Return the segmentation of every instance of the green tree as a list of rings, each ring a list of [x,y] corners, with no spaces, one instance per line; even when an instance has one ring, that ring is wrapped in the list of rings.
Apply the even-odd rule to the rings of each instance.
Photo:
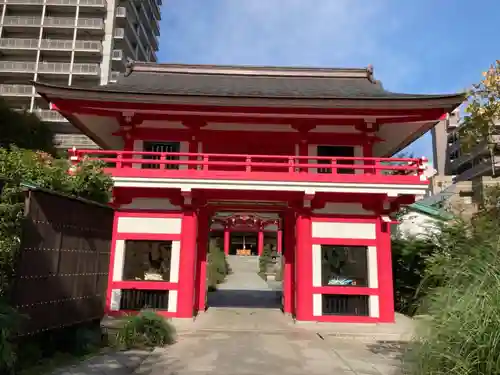
[[[11,109],[4,99],[0,97],[0,147],[7,148],[14,145],[20,148],[35,150],[41,150],[53,154],[56,152],[53,144],[53,133],[47,124],[41,122],[36,115],[25,111],[18,111]]]
[[[464,153],[469,153],[473,147],[480,143],[486,143],[489,149],[491,158],[493,158],[498,142],[497,138],[500,134],[498,127],[500,124],[500,60],[498,60],[485,72],[483,72],[483,78],[479,83],[472,86],[468,93],[467,105],[464,118],[459,130],[461,148]],[[496,175],[494,163],[491,163],[492,170],[492,174]]]
[[[103,163],[96,161],[83,160],[77,167],[74,173],[70,174],[68,172],[71,165],[68,160],[58,159],[45,152],[20,149],[14,146],[10,149],[0,148],[0,179],[7,181],[0,196],[0,278],[3,282],[0,286],[0,296],[6,291],[13,271],[12,266],[12,259],[17,249],[20,239],[21,221],[23,217],[24,203],[24,197],[20,183],[26,183],[58,192],[92,200],[102,203],[108,203],[111,195],[112,181],[110,177],[103,173]]]

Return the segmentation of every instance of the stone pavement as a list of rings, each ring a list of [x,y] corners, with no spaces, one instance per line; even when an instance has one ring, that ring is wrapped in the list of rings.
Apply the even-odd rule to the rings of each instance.
[[[157,349],[150,353],[138,352],[122,353],[96,358],[73,368],[70,372],[60,372],[56,374],[147,375],[304,375],[401,375],[401,357],[403,344],[396,342],[380,342],[377,337],[399,331],[394,326],[358,325],[347,328],[343,325],[296,324],[279,310],[279,301],[276,297],[276,291],[257,275],[258,258],[230,257],[229,261],[233,270],[226,283],[222,284],[220,289],[209,296],[209,309],[194,320],[172,320],[178,331],[178,342],[170,347]],[[405,320],[402,328],[408,328]]]
[[[283,374],[354,375],[392,375],[401,374],[400,362],[401,349],[393,344],[372,342],[367,344],[357,340],[349,340],[331,336],[324,338],[310,331],[295,328],[279,310],[260,309],[216,308],[210,310],[194,323],[191,331],[180,335],[177,343],[173,347],[155,350],[156,357],[147,360],[138,368],[137,374],[160,375],[205,375],[209,374],[226,375],[279,375]]]
[[[50,375],[130,375],[135,373],[146,359],[150,360],[159,355],[153,351],[130,350],[101,355],[88,359],[77,364],[53,371]]]

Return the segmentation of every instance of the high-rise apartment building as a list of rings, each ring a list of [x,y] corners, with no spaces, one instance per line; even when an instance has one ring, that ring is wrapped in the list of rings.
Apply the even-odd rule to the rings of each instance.
[[[490,139],[491,144],[489,146],[486,139],[474,146],[467,152],[463,152],[458,133],[458,129],[460,122],[460,115],[457,110],[449,115],[447,119],[440,121],[432,131],[434,154],[434,161],[439,176],[454,176],[453,181],[467,181],[482,177],[500,177],[500,122],[498,125],[496,134],[493,134]]]
[[[94,147],[95,145],[55,111],[50,110],[47,103],[35,93],[30,81],[40,81],[61,85],[73,85],[89,87],[114,81],[119,73],[124,71],[127,59],[155,62],[158,45],[161,0],[0,0],[0,94],[7,99],[13,108],[24,109],[34,112],[45,122],[50,123],[56,135],[56,141],[61,148],[80,147]]]

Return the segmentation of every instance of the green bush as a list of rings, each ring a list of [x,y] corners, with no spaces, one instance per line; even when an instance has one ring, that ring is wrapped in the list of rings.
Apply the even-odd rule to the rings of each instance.
[[[262,253],[259,258],[259,272],[261,275],[265,275],[267,271],[268,267],[272,262],[272,257],[273,253],[272,249],[271,244],[265,244]]]
[[[228,265],[226,256],[220,245],[219,239],[213,238],[209,242],[209,250],[207,258],[207,286],[209,291],[213,291],[217,289],[217,285],[222,283],[225,281],[226,277],[231,271],[229,265]]]
[[[417,375],[447,374],[452,375],[487,375],[500,374],[500,230],[500,211],[497,207],[497,198],[485,205],[471,223],[456,222],[446,227],[436,239],[436,252],[428,258],[424,285],[427,289],[427,296],[424,300],[426,312],[431,316],[426,323],[420,339],[408,358],[411,373]]]
[[[13,275],[13,258],[20,243],[21,225],[24,207],[24,196],[20,183],[26,183],[58,192],[83,198],[103,203],[108,203],[111,195],[112,181],[110,177],[103,173],[103,164],[98,161],[83,160],[71,176],[68,172],[70,165],[68,160],[58,159],[44,152],[19,149],[14,146],[9,149],[0,148],[0,179],[7,181],[0,196],[0,296],[5,295]]]
[[[426,289],[422,287],[422,283],[425,277],[427,259],[437,251],[437,245],[429,238],[405,238],[397,237],[392,239],[392,253],[394,284],[394,298],[396,311],[412,317],[418,309],[422,313],[421,303],[422,299],[425,295]]]
[[[126,349],[137,348],[148,348],[161,347],[173,344],[175,340],[175,329],[170,323],[161,316],[152,311],[143,311],[138,314],[126,317],[123,325],[119,330],[117,334],[116,341],[119,346]]]
[[[8,296],[15,273],[15,256],[21,241],[21,226],[24,215],[24,195],[20,183],[26,183],[65,194],[81,197],[103,203],[109,202],[112,185],[112,179],[103,173],[103,163],[85,160],[80,163],[77,169],[72,175],[68,174],[70,163],[66,160],[54,158],[51,154],[39,151],[24,150],[11,146],[7,148],[0,148],[0,179],[7,181],[0,196],[0,298]],[[41,353],[42,347],[36,348],[38,341],[16,348],[13,344],[16,335],[15,328],[5,324],[15,318],[15,312],[11,311],[7,306],[0,308],[0,370],[13,368],[16,358],[24,355],[22,350],[30,348],[32,355],[27,355],[31,361],[36,358],[35,352]],[[84,343],[85,339],[81,338],[77,340],[70,340],[71,343],[82,343],[82,351],[86,351],[88,343]],[[48,340],[43,341],[43,346],[47,345]],[[55,337],[58,334],[50,332]]]
[[[4,301],[0,301],[0,374],[9,374],[14,373],[17,357],[17,349],[15,341],[14,342],[15,333],[21,322],[21,316]]]

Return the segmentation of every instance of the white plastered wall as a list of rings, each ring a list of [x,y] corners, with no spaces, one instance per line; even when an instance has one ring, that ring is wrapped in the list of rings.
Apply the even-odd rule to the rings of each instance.
[[[133,151],[135,151],[139,152],[144,151],[144,141],[140,140],[135,140],[134,143],[133,147]],[[142,168],[142,164],[133,164],[133,168],[137,168],[138,169]],[[135,155],[134,154],[133,159],[142,159],[142,155]]]
[[[118,217],[117,233],[131,233],[136,234],[140,233],[149,234],[181,234],[181,218],[170,218]],[[123,275],[125,255],[125,240],[116,240],[113,267],[113,281],[123,281]],[[179,282],[180,245],[180,241],[172,241],[170,271],[170,282],[175,283]],[[121,290],[117,289],[113,289],[111,293],[111,302],[110,309],[113,311],[118,311],[120,306],[121,294]],[[177,291],[173,290],[169,291],[168,312],[176,312],[177,308]]]
[[[180,152],[183,153],[188,153],[189,151],[189,142],[180,142]],[[188,166],[184,164],[181,164],[179,167],[180,170],[183,170],[188,169]],[[187,156],[183,156],[179,158],[180,160],[187,161],[188,159],[188,157]]]
[[[312,238],[324,238],[369,239],[376,239],[376,227],[374,223],[357,223],[312,221]],[[368,279],[368,287],[376,289],[378,288],[377,246],[367,246],[367,253]],[[322,287],[322,269],[321,265],[322,261],[321,244],[314,244],[312,247],[312,281],[313,287]],[[368,304],[369,308],[369,316],[375,318],[379,317],[379,296],[369,296]],[[313,316],[322,316],[322,301],[321,294],[313,294]]]
[[[121,209],[148,210],[177,211],[182,208],[179,206],[172,205],[169,199],[161,198],[134,198],[130,204],[125,205],[121,206]]]
[[[361,203],[340,203],[329,202],[321,209],[317,209],[313,211],[316,214],[326,214],[347,215],[351,215],[372,216],[375,214],[371,211],[368,211],[363,208]]]

